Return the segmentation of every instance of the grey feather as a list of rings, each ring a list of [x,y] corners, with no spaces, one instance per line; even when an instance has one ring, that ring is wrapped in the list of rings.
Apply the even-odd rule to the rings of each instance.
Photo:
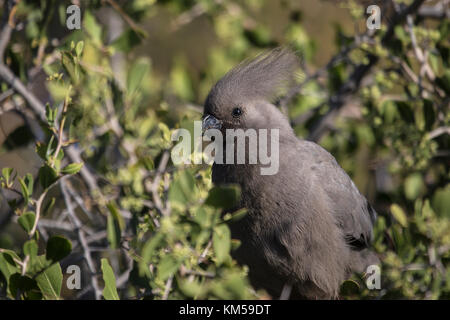
[[[213,108],[229,104],[243,104],[250,100],[263,99],[267,101],[271,101],[276,97],[280,90],[290,83],[296,77],[294,72],[299,66],[299,59],[287,48],[276,48],[269,52],[260,54],[254,59],[243,62],[231,70],[221,79],[216,84],[211,90],[206,100],[205,104]]]
[[[249,266],[251,280],[255,287],[262,287],[277,299],[286,283],[294,287],[292,298],[336,298],[341,283],[354,272],[363,272],[368,265],[377,263],[378,259],[369,249],[376,213],[332,155],[315,143],[297,139],[288,121],[269,100],[275,92],[271,89],[280,85],[288,79],[297,58],[293,53],[284,49],[261,56],[234,69],[216,84],[206,100],[204,113],[218,118],[230,128],[280,128],[280,168],[276,175],[260,175],[259,165],[214,164],[212,176],[214,184],[238,183],[242,190],[242,199],[238,206],[248,208],[249,212],[242,220],[230,225],[233,237],[241,240],[241,245],[234,254],[238,262]],[[231,108],[239,104],[243,109],[242,117],[236,120],[231,117]]]

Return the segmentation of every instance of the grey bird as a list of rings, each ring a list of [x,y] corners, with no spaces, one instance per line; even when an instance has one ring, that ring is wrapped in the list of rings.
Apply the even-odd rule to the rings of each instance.
[[[241,246],[232,254],[238,262],[249,267],[249,279],[255,288],[263,288],[274,298],[279,298],[285,288],[291,289],[290,299],[338,299],[340,285],[355,272],[365,272],[367,266],[379,263],[377,256],[370,249],[373,225],[376,218],[376,212],[330,153],[315,143],[300,139],[295,135],[288,120],[272,102],[280,88],[291,82],[300,60],[290,49],[277,48],[250,61],[245,61],[230,71],[214,85],[206,99],[204,106],[203,129],[215,128],[225,133],[226,129],[279,129],[279,169],[275,175],[262,175],[259,167],[264,164],[219,164],[217,160],[212,166],[212,180],[215,185],[238,184],[241,189],[241,199],[238,208],[245,207],[248,211],[244,218],[230,225],[233,238],[240,240]]]

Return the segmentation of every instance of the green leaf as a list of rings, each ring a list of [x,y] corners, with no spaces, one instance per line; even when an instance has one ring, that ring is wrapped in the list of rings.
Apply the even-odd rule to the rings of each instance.
[[[229,229],[227,225],[223,224],[215,227],[213,237],[213,246],[216,258],[216,265],[220,265],[228,259],[231,246],[231,234]]]
[[[193,199],[196,192],[195,182],[194,178],[192,174],[189,170],[183,170],[185,171],[178,172],[175,177],[169,188],[168,197],[171,202],[173,202],[185,205],[192,202]]]
[[[14,252],[10,250],[1,249],[0,256],[0,271],[3,275],[5,278],[9,289],[9,282],[11,275],[16,274],[14,273],[19,273],[20,271],[19,265],[17,264],[15,260],[20,261],[20,259],[15,252]]]
[[[60,294],[62,285],[63,277],[62,271],[59,263],[52,264],[47,268],[48,260],[43,256],[37,257],[38,265],[43,271],[39,273],[36,277],[37,284],[46,300],[61,300]]]
[[[404,189],[405,195],[408,199],[412,200],[417,198],[424,190],[425,188],[425,184],[424,186],[422,175],[418,173],[416,173],[409,175],[405,180],[404,185]]]
[[[45,165],[41,167],[38,174],[41,185],[44,189],[46,189],[58,180],[58,175],[56,171],[52,168],[46,164]]]
[[[208,213],[208,212],[204,206],[201,206],[195,211],[194,220],[196,222],[203,228],[208,228],[211,224],[211,219],[213,215],[209,214]]]
[[[153,254],[156,248],[157,248],[164,238],[164,234],[158,233],[157,234],[148,240],[147,241],[144,246],[142,250],[142,258],[146,265],[150,262]]]
[[[230,214],[226,214],[224,217],[224,221],[229,222],[235,222],[240,220],[248,213],[248,209],[246,208],[242,208]]]
[[[57,115],[57,110],[56,108],[54,109],[47,103],[45,107],[47,107],[46,108],[45,114],[47,122],[50,127],[52,127],[54,126]]]
[[[79,77],[78,76],[78,69],[77,71],[78,66],[75,64],[74,59],[71,53],[67,52],[61,52],[61,59],[62,65],[67,73],[70,77],[72,79],[78,81]]]
[[[184,101],[191,101],[194,97],[193,83],[190,73],[188,72],[187,63],[182,59],[176,59],[174,66],[171,71],[170,76],[171,87],[173,88],[174,93]]]
[[[6,185],[9,186],[10,186],[10,181],[9,181],[11,177],[13,170],[12,168],[3,168],[2,171],[2,175],[5,180]]]
[[[69,255],[72,249],[72,246],[70,241],[65,238],[61,236],[53,236],[47,241],[46,254],[46,259],[47,259],[54,262],[62,260],[65,257]]]
[[[400,224],[402,226],[406,228],[408,224],[407,217],[405,213],[402,208],[398,205],[396,204],[392,204],[390,208],[391,212],[394,217]]]
[[[114,48],[115,50],[123,52],[128,52],[134,47],[140,44],[141,43],[141,39],[136,32],[131,29],[127,29],[129,30],[124,31],[117,39],[112,42],[110,46]]]
[[[78,58],[81,57],[83,51],[84,45],[84,41],[79,41],[76,46],[76,50],[75,48],[76,54]]]
[[[158,265],[158,278],[163,281],[165,281],[177,271],[180,265],[180,262],[176,260],[173,256],[167,255],[163,257]]]
[[[34,181],[33,176],[29,173],[25,175],[24,181],[26,186],[29,194],[31,196],[33,193],[33,187]]]
[[[110,201],[107,205],[107,207],[109,211],[113,217],[117,222],[119,224],[120,230],[124,230],[125,226],[125,222],[115,202],[114,201]]]
[[[348,279],[341,284],[340,291],[340,295],[347,296],[360,294],[360,288],[359,284],[355,281],[351,279]]]
[[[140,59],[134,63],[131,67],[128,74],[127,81],[127,91],[129,95],[131,95],[141,86],[142,82],[142,81],[149,71],[150,69],[150,63],[145,59]]]
[[[439,55],[436,53],[430,52],[429,56],[428,56],[432,70],[436,73],[439,73],[439,68],[440,70],[439,63]]]
[[[240,187],[237,185],[226,186],[214,187],[210,190],[207,198],[205,204],[213,207],[226,209],[230,209],[236,205],[240,199]]]
[[[29,204],[30,198],[33,194],[33,177],[29,172],[23,179],[19,178],[20,188],[21,186],[22,192],[22,193],[25,205]]]
[[[227,276],[223,281],[216,282],[213,287],[213,291],[216,296],[221,299],[243,299],[243,294],[246,290],[247,283],[244,278],[240,275],[236,273],[232,273]]]
[[[38,252],[38,246],[35,240],[28,240],[23,246],[23,250],[24,254],[29,256],[31,260],[31,265],[37,256]]]
[[[101,267],[103,275],[103,279],[105,284],[105,287],[103,291],[103,295],[106,300],[120,300],[118,294],[116,286],[116,281],[114,273],[107,259],[103,258],[101,260]]]
[[[35,150],[38,155],[44,160],[47,160],[48,156],[47,152],[48,148],[48,145],[40,142],[39,141],[36,145]]]
[[[415,122],[415,119],[413,109],[409,104],[403,101],[395,101],[396,106],[399,113],[405,122],[407,122],[411,124]]]
[[[80,162],[82,163],[72,163],[63,168],[61,171],[62,174],[74,174],[78,173],[81,169],[83,167],[84,163]]]
[[[198,281],[194,280],[190,281],[187,279],[180,279],[180,290],[187,296],[195,299],[195,298],[199,299],[197,298],[204,292],[202,284]]]
[[[442,89],[443,89],[446,94],[449,95],[450,95],[450,70],[445,70],[444,75],[443,73],[442,77],[436,77],[435,81],[438,86]]]
[[[93,14],[89,11],[85,11],[84,16],[84,20],[83,22],[84,28],[91,37],[93,41],[96,45],[101,45],[102,43],[102,29],[101,27],[96,20]]]
[[[21,188],[22,195],[24,199],[24,204],[28,206],[30,195],[28,191],[26,184],[22,178],[19,178],[19,181]]]
[[[141,276],[145,275],[150,276],[149,265],[153,261],[152,257],[153,258],[156,256],[155,251],[160,245],[163,242],[164,236],[162,233],[157,233],[146,242],[143,247],[141,255],[142,255],[142,259],[139,263],[139,273]]]
[[[425,128],[427,131],[431,130],[435,121],[436,116],[434,110],[432,101],[428,99],[423,99],[423,113],[425,121]]]
[[[33,190],[33,177],[32,175],[28,173],[24,178],[24,179],[19,178],[19,182],[21,186],[22,194],[24,198],[24,202],[26,206],[29,202],[30,197],[32,196]]]
[[[107,218],[107,238],[111,248],[116,249],[120,246],[121,234],[120,226],[119,225],[118,221],[114,218],[112,214],[109,214]]]
[[[55,197],[52,197],[46,204],[42,211],[42,215],[44,216],[48,214],[49,214],[52,209],[54,205],[56,200]]]
[[[446,217],[444,218],[450,219],[450,184],[447,184],[444,188],[440,188],[436,190],[434,194],[431,203],[432,201],[432,206],[433,208],[439,216]]]
[[[23,298],[28,299],[38,299],[42,297],[39,291],[39,288],[37,284],[37,281],[33,279],[28,276],[19,274],[20,273],[16,273],[11,275],[10,279],[9,288],[12,296],[15,297],[20,293]]]
[[[35,213],[28,211],[23,214],[18,218],[18,222],[21,227],[28,233],[31,231],[34,225],[35,221]]]

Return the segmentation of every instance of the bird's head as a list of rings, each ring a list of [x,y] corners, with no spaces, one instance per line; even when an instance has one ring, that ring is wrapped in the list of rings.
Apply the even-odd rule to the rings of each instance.
[[[203,130],[214,128],[223,132],[227,129],[279,129],[281,135],[285,132],[291,134],[292,130],[287,119],[272,102],[282,88],[291,83],[299,64],[298,57],[288,49],[278,48],[263,54],[250,61],[245,61],[234,68],[218,81],[211,90],[204,105]]]

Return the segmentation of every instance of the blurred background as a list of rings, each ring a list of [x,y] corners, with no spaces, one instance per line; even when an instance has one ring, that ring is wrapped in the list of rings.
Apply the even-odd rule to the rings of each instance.
[[[373,298],[448,299],[450,295],[450,195],[449,174],[450,33],[449,1],[403,1],[185,0],[1,1],[0,61],[0,167],[3,173],[0,212],[0,298],[107,299],[102,290],[108,283],[102,258],[110,262],[119,298],[138,299],[223,298],[236,299],[269,297],[247,283],[245,267],[236,265],[228,253],[236,246],[224,222],[232,218],[219,213],[239,198],[238,189],[217,190],[210,184],[210,169],[207,165],[175,167],[170,161],[171,133],[181,127],[192,130],[193,121],[201,118],[203,102],[212,85],[238,62],[279,46],[288,45],[299,54],[302,62],[295,85],[274,101],[289,118],[297,136],[317,142],[331,152],[380,215],[375,228],[374,247],[383,262],[380,290],[369,290],[358,275],[343,284],[342,298]],[[17,273],[27,279],[47,269],[57,274],[59,294],[48,294],[39,281],[23,289],[11,276]],[[65,284],[68,265],[78,264],[83,272],[81,289],[69,290]],[[72,247],[55,262],[48,257],[54,236],[62,236]],[[380,29],[367,29],[368,5],[380,6]],[[22,263],[30,259],[42,267]],[[69,27],[76,24],[79,11],[79,29]]]

